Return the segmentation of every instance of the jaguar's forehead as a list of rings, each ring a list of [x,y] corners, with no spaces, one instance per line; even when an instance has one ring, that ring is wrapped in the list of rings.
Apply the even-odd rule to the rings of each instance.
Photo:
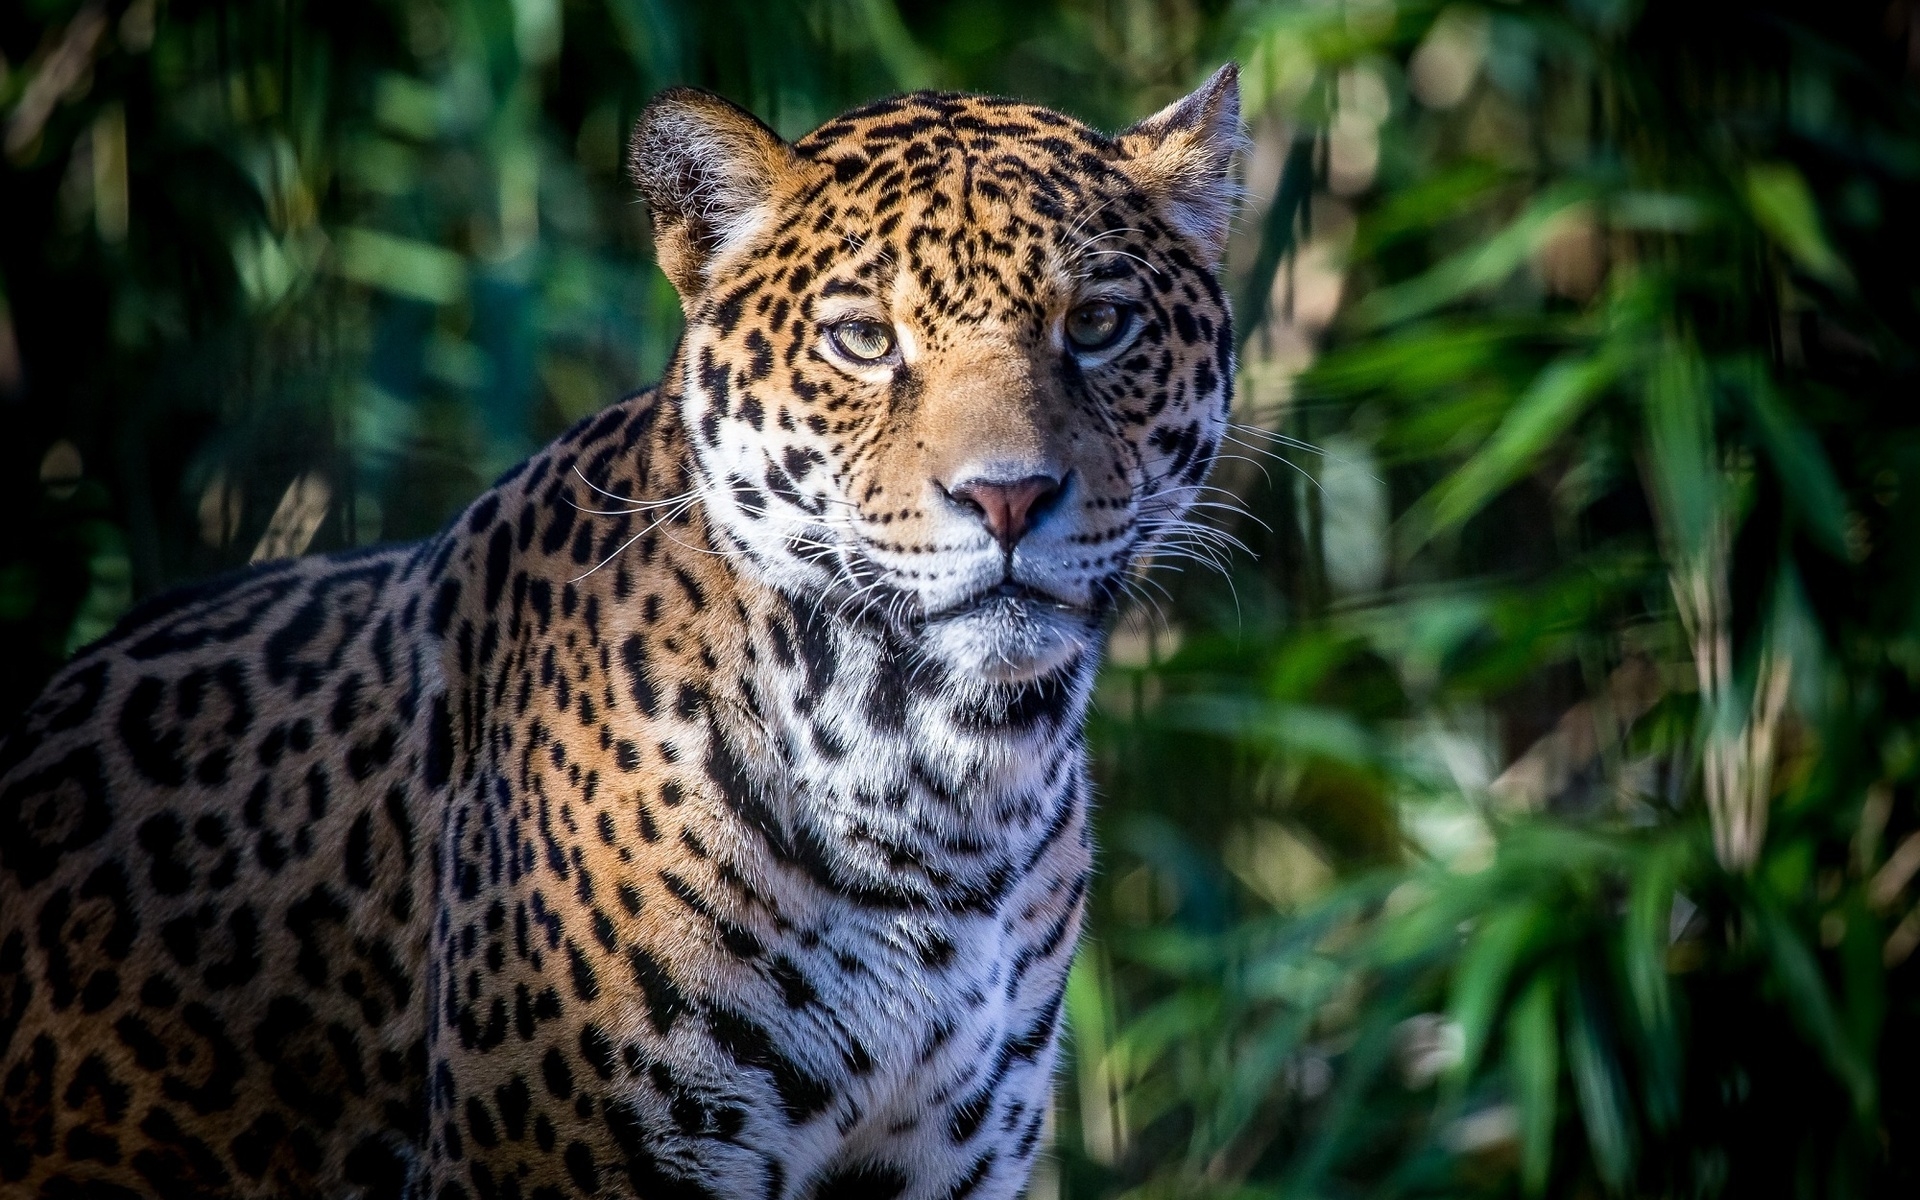
[[[936,306],[944,316],[1039,318],[1052,295],[1123,266],[1118,258],[1083,259],[1082,250],[1108,227],[1144,224],[1146,201],[1133,181],[1112,163],[1117,149],[1110,138],[1066,115],[1026,102],[956,93],[921,92],[887,98],[839,116],[793,144],[797,159],[818,168],[790,200],[786,236],[774,244],[775,260],[813,248],[820,265],[802,275],[821,284],[822,298],[838,291],[871,295],[893,293],[911,281],[917,302]],[[832,253],[818,239],[832,239]]]
[[[1089,195],[1132,190],[1126,177],[1113,167],[1114,143],[1100,132],[1054,110],[1018,101],[956,93],[920,92],[883,99],[837,117],[793,144],[799,159],[829,168],[832,174],[803,194],[811,200],[827,197],[872,208],[876,217],[896,206],[953,218],[956,222],[978,220],[981,208],[1013,208],[1037,223],[1033,228],[1011,232],[1045,233],[1047,223],[1075,220]],[[958,209],[948,209],[956,200],[967,202]]]
[[[957,155],[977,157],[1005,152],[1036,164],[1050,160],[1062,171],[1085,170],[1089,164],[1103,166],[1112,149],[1111,140],[1085,124],[1053,110],[1021,101],[960,93],[923,91],[885,98],[841,114],[795,142],[793,149],[804,157],[829,161],[848,153],[867,158],[891,156],[913,161]]]

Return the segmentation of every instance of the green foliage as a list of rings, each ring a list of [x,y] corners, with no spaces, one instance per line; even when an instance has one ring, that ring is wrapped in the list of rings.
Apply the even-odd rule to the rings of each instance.
[[[1102,793],[1103,870],[1068,1000],[1071,1044],[1041,1196],[1881,1195],[1915,1190],[1916,871],[1920,871],[1920,426],[1910,418],[1920,334],[1920,126],[1914,6],[1639,4],[1618,0],[1098,0],[687,4],[676,0],[366,0],[354,3],[34,0],[0,11],[0,489],[14,518],[0,533],[0,706],[10,710],[138,596],[260,556],[428,533],[507,462],[660,369],[679,323],[621,170],[623,132],[653,89],[681,81],[717,87],[792,134],[861,97],[927,83],[1021,92],[1112,127],[1158,107],[1229,55],[1240,58],[1254,137],[1247,209],[1229,259],[1243,337],[1242,410],[1213,519],[1155,574],[1165,602],[1122,620],[1092,726]]]
[[[1317,235],[1341,253],[1346,296],[1276,426],[1300,471],[1240,492],[1291,570],[1239,567],[1240,619],[1212,620],[1204,580],[1178,590],[1179,651],[1114,676],[1098,729],[1115,827],[1145,822],[1163,842],[1134,869],[1121,835],[1100,930],[1118,1011],[1140,1011],[1127,1055],[1132,1143],[1082,1166],[1076,1184],[1134,1195],[1867,1195],[1911,1190],[1913,970],[1915,638],[1920,611],[1905,529],[1915,485],[1913,236],[1891,217],[1920,198],[1920,106],[1904,62],[1909,28],[1815,7],[1503,5],[1278,6],[1246,27],[1240,52],[1292,123],[1293,152],[1260,227],[1256,269],[1309,261]],[[1315,439],[1361,456],[1387,500],[1371,534],[1391,549],[1374,581],[1330,589],[1336,460],[1291,453]],[[1314,895],[1275,886],[1304,859],[1324,883]],[[1194,879],[1173,864],[1211,860],[1227,867]],[[1256,367],[1274,327],[1247,330]],[[1267,296],[1272,274],[1242,281],[1241,296]]]

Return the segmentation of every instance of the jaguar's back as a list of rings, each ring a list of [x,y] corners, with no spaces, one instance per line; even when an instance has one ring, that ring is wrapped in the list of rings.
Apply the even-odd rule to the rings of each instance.
[[[1142,557],[1181,520],[1216,452],[1232,380],[1230,320],[1217,282],[1238,117],[1232,72],[1115,139],[1028,104],[939,93],[890,98],[789,144],[716,97],[669,91],[643,116],[633,147],[661,258],[688,310],[687,334],[660,385],[591,417],[498,482],[434,539],[411,546],[285,562],[159,599],[69,665],[0,746],[0,1193],[53,1197],[250,1196],[1012,1197],[1025,1184],[1045,1117],[1061,999],[1090,865],[1081,723],[1107,615]]]
[[[437,770],[423,710],[438,687],[437,648],[421,634],[435,565],[429,545],[280,563],[243,577],[172,594],[139,610],[62,672],[0,749],[0,1043],[7,1067],[0,1084],[0,1185],[17,1187],[63,1162],[71,1179],[123,1177],[139,1191],[194,1195],[236,1182],[311,1178],[324,1169],[361,1184],[392,1175],[424,1104],[425,931],[432,912],[431,779]]]

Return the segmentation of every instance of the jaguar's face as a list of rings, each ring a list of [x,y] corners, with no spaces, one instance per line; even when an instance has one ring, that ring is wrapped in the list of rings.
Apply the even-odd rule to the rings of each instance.
[[[1232,337],[1226,301],[1215,280],[1231,190],[1226,171],[1239,134],[1231,69],[1194,95],[1113,140],[1043,108],[977,97],[917,93],[854,111],[789,146],[731,106],[699,93],[669,93],[644,116],[635,141],[635,169],[655,209],[661,257],[687,303],[682,402],[701,468],[703,501],[719,529],[772,584],[853,618],[890,623],[959,675],[1008,683],[1032,679],[1086,660],[1129,571],[1183,516],[1217,451],[1231,394]]]

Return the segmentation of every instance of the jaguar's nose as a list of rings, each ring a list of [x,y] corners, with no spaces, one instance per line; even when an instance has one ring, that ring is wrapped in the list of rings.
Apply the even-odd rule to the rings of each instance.
[[[1010,481],[969,479],[947,489],[948,495],[962,505],[975,511],[992,536],[1009,552],[1053,506],[1063,491],[1065,478],[1042,474],[1036,474]]]

